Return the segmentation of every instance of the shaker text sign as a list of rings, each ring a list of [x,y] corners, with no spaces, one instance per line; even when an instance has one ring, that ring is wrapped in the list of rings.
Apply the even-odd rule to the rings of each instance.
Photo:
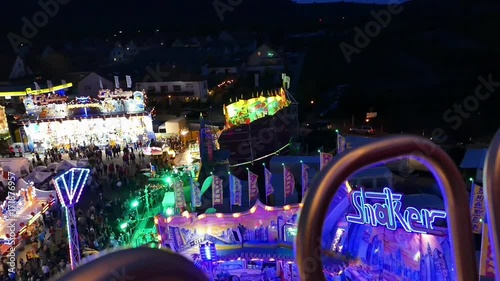
[[[373,226],[384,226],[390,230],[396,230],[399,223],[407,232],[424,234],[438,231],[434,230],[434,223],[436,219],[446,219],[447,215],[446,211],[436,210],[431,210],[425,209],[419,210],[413,207],[409,207],[402,211],[402,195],[393,193],[387,186],[382,192],[365,192],[362,188],[358,191],[351,191],[350,196],[351,204],[356,213],[346,215],[346,220],[351,223],[362,224],[369,224]]]

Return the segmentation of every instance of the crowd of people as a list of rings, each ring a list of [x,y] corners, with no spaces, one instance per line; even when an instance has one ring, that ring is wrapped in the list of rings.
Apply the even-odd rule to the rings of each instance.
[[[84,256],[88,253],[94,253],[109,248],[114,248],[126,245],[131,238],[131,231],[144,209],[131,210],[129,202],[135,198],[144,198],[145,194],[142,190],[147,183],[147,177],[140,176],[143,171],[150,168],[149,159],[146,160],[139,144],[132,144],[124,147],[110,146],[103,149],[96,146],[75,147],[65,151],[57,149],[46,150],[43,156],[33,152],[32,163],[33,167],[63,160],[67,153],[68,158],[76,160],[86,158],[91,168],[91,175],[87,186],[77,207],[76,213],[79,237],[80,251]],[[68,248],[64,215],[60,206],[55,206],[35,223],[36,228],[25,236],[17,258],[17,271],[15,279],[28,281],[45,280],[68,269],[69,265]],[[158,204],[162,198],[161,193],[152,191],[148,200],[151,205]],[[4,258],[2,279],[13,280],[12,273],[9,277],[8,266]],[[128,229],[124,230],[120,227],[123,221],[128,222]]]

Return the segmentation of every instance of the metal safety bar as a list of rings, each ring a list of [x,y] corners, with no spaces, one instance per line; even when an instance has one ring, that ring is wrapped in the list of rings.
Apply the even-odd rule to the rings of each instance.
[[[367,166],[405,156],[410,156],[426,165],[438,182],[443,195],[445,207],[448,214],[447,221],[454,258],[456,281],[469,281],[478,280],[478,274],[469,208],[469,200],[465,184],[459,171],[448,155],[435,144],[424,138],[408,136],[399,136],[381,140],[361,147],[350,152],[329,164],[321,173],[309,190],[305,198],[298,225],[298,232],[296,238],[296,260],[302,281],[326,281],[321,260],[322,244],[322,228],[331,201],[340,186],[355,172]],[[495,195],[500,199],[500,192]]]
[[[189,260],[177,254],[163,250],[147,248],[134,248],[115,252],[105,255],[78,267],[74,270],[68,272],[58,279],[58,281],[107,281],[111,280],[126,281],[142,280],[147,281],[208,281],[207,276]]]
[[[484,165],[483,174],[484,193],[485,197],[487,221],[489,229],[490,240],[492,247],[494,259],[495,276],[496,280],[500,280],[500,239],[500,190],[499,192],[500,184],[500,129],[494,137],[488,150]]]

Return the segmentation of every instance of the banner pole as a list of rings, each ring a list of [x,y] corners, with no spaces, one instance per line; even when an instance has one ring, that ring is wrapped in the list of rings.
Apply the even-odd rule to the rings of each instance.
[[[282,205],[286,205],[286,195],[287,197],[286,190],[287,186],[286,185],[286,168],[284,163],[282,163],[283,169],[284,183],[283,181],[284,185],[283,191],[284,193],[284,204]]]

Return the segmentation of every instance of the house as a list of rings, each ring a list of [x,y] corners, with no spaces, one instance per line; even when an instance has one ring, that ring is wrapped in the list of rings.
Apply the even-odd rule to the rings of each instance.
[[[273,70],[279,72],[284,71],[284,60],[282,56],[278,52],[271,48],[267,44],[263,44],[252,53],[248,58],[246,69],[247,71],[258,72],[262,73],[266,70]]]
[[[8,58],[5,58],[6,63],[7,62],[6,66],[11,65],[10,69],[6,68],[5,71],[7,71],[8,75],[0,78],[2,79],[0,80],[13,80],[23,78],[25,78],[33,75],[33,73],[31,69],[27,66],[24,60],[20,57],[16,57],[14,61]]]
[[[202,68],[202,74],[205,75],[235,75],[239,74],[240,69],[242,66],[242,62],[239,60],[225,60],[220,62],[210,63],[208,64],[203,67]]]
[[[136,82],[136,90],[145,90],[148,96],[148,100],[154,103],[167,102],[172,103],[173,101],[180,102],[187,102],[194,101],[207,102],[208,98],[208,88],[206,78],[196,74],[183,71],[173,66],[167,66],[160,68],[162,70],[157,72],[161,74],[161,75],[157,77],[147,76],[140,82]]]
[[[100,89],[100,79],[104,89],[114,89],[115,87],[113,77],[108,77],[104,75],[101,75],[95,72],[76,72],[68,74],[68,82],[72,82],[76,91],[78,96],[97,96],[98,92]]]

